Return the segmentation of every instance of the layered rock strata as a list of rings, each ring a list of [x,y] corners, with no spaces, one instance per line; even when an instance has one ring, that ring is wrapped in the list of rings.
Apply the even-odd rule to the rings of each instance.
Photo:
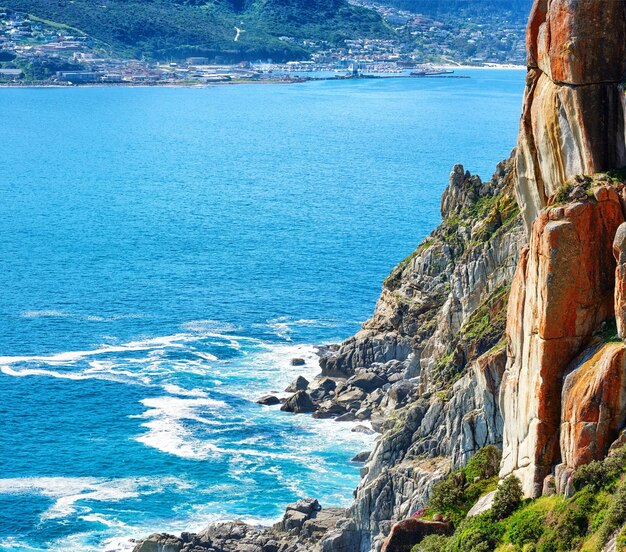
[[[517,152],[518,183],[516,193],[528,229],[548,199],[570,178],[578,174],[591,174],[626,165],[625,124],[625,101],[622,83],[626,74],[626,4],[621,1],[589,0],[535,0],[527,30],[528,72]]]

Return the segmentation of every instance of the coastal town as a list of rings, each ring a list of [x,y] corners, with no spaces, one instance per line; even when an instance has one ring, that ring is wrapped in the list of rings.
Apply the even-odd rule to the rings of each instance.
[[[214,59],[198,56],[163,61],[127,58],[113,51],[108,45],[72,28],[25,14],[0,9],[0,84],[17,86],[34,84],[62,86],[93,84],[158,85],[202,85],[214,83],[236,83],[257,81],[297,82],[318,78],[352,78],[372,76],[425,76],[442,73],[437,67],[514,65],[522,64],[524,55],[524,29],[522,23],[511,23],[508,27],[493,29],[487,24],[467,21],[462,25],[443,22],[424,16],[362,0],[356,0],[363,6],[376,10],[397,33],[393,39],[362,39],[345,40],[341,48],[318,41],[304,41],[304,45],[311,51],[310,59],[276,63],[270,59],[242,62],[228,65],[216,64]],[[295,41],[292,37],[282,36],[278,39],[285,42]]]

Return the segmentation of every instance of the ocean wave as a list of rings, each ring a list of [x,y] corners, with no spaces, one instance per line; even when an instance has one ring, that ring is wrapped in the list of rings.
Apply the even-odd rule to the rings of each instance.
[[[102,322],[109,322],[128,319],[146,318],[146,315],[135,313],[111,315],[106,316],[75,313],[51,309],[42,309],[40,310],[27,310],[20,313],[21,318],[71,318],[79,320]]]
[[[181,479],[173,477],[149,477],[106,479],[87,477],[26,477],[0,479],[0,494],[14,494],[35,493],[53,500],[53,504],[40,516],[41,521],[65,518],[79,511],[85,515],[92,511],[90,507],[78,504],[82,501],[115,502],[129,498],[135,498],[142,495],[157,493],[168,487],[181,490],[190,488],[190,484]]]
[[[218,409],[222,410],[228,408],[227,403],[207,398],[184,398],[168,396],[163,397],[143,399],[141,403],[150,409],[137,417],[150,419],[142,424],[148,431],[134,439],[147,446],[185,459],[204,460],[224,452],[214,444],[205,440],[195,437],[192,431],[183,424],[185,420],[198,422],[202,424],[219,426],[224,425],[219,420],[209,419],[196,413],[196,409]]]

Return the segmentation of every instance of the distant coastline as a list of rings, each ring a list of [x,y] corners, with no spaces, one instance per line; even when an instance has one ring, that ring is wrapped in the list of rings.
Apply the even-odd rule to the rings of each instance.
[[[207,88],[215,86],[250,84],[299,84],[312,81],[333,80],[351,80],[351,79],[315,77],[304,77],[298,76],[278,79],[237,79],[226,81],[202,82],[164,82],[144,83],[129,82],[93,83],[93,82],[66,84],[50,83],[8,82],[0,83],[0,88],[85,88],[118,87],[149,88],[165,87],[170,88]],[[436,66],[441,69],[464,70],[526,70],[526,66],[511,64],[465,65],[446,64]],[[402,78],[409,78],[409,75],[399,74],[378,77],[387,79]],[[432,78],[441,77],[441,75],[428,75],[424,78]],[[366,75],[362,78],[366,79],[370,77]]]

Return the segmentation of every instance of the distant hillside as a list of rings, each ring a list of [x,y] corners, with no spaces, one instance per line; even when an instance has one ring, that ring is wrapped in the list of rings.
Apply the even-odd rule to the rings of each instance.
[[[37,17],[71,26],[106,44],[113,53],[156,59],[183,58],[193,55],[207,56],[217,61],[235,61],[243,59],[267,59],[281,60],[305,58],[308,54],[305,41],[327,41],[335,45],[347,38],[374,37],[388,37],[391,33],[379,15],[372,11],[348,4],[345,0],[88,0],[0,0],[0,5],[5,8],[29,13]]]
[[[510,15],[512,19],[526,21],[532,6],[532,0],[382,0],[383,4],[393,6],[413,12],[445,18],[450,17],[477,17]]]

